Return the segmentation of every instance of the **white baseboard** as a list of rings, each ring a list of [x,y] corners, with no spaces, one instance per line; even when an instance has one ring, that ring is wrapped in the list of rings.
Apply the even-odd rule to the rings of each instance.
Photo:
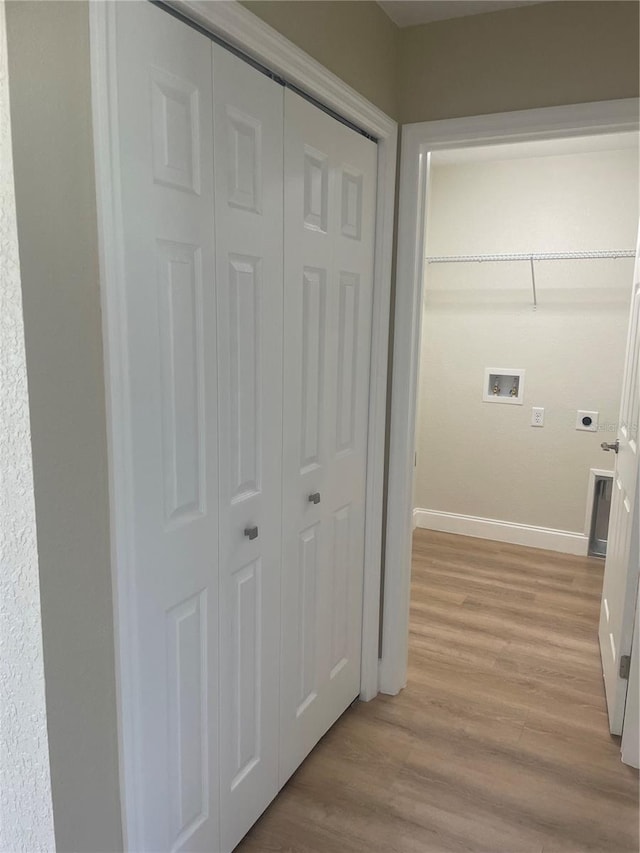
[[[549,550],[580,556],[586,556],[588,552],[588,538],[585,534],[482,518],[417,508],[413,512],[413,526],[420,528],[475,537],[479,538]]]

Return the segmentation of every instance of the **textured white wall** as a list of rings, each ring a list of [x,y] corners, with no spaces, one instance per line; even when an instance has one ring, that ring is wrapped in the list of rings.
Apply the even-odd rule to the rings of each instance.
[[[47,733],[35,515],[27,383],[12,161],[4,4],[0,4],[0,621],[0,850],[10,853],[55,850]]]
[[[419,508],[583,533],[590,468],[610,468],[614,460],[599,449],[602,440],[614,434],[618,413],[634,259],[561,261],[537,264],[538,310],[532,311],[531,276],[528,263],[427,265],[424,309],[415,490],[415,506]],[[638,158],[634,149],[434,166],[426,247],[430,255],[550,252],[635,247],[638,209]],[[481,402],[485,367],[524,368],[526,373],[524,406]],[[582,432],[575,429],[576,409],[599,410],[602,432]],[[544,428],[530,426],[531,406],[545,407]]]

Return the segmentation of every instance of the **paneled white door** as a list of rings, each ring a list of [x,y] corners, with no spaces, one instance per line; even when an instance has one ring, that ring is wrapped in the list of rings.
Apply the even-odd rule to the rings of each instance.
[[[223,852],[231,851],[278,791],[281,538],[283,233],[283,88],[220,46],[214,44],[214,139],[220,443],[220,608],[221,839]]]
[[[285,275],[284,302],[283,542],[280,780],[282,785],[359,692],[361,649],[365,493],[377,151],[375,143],[359,135],[288,89],[285,93]]]
[[[126,508],[133,540],[122,624],[131,658],[127,714],[128,813],[129,844],[141,851],[231,851],[319,739],[359,693],[360,674],[368,399],[377,146],[150,3],[133,1],[113,5],[117,57],[117,157],[114,163],[121,203],[123,240],[122,371],[127,378],[130,503]]]
[[[128,380],[129,422],[124,425],[130,450],[131,503],[126,509],[133,535],[128,596],[133,707],[125,709],[134,725],[128,762],[135,772],[136,812],[128,815],[131,846],[140,851],[215,851],[219,849],[218,736],[218,503],[216,334],[213,237],[212,51],[210,41],[146,1],[113,4],[116,26],[119,176],[124,238],[123,370]]]
[[[621,657],[630,655],[631,649],[640,557],[638,550],[638,513],[637,492],[638,488],[640,395],[640,235],[634,274],[622,396],[617,436],[617,448],[606,560],[605,565],[599,632],[599,637],[610,729],[613,734],[621,734],[623,725],[628,682],[620,673]]]

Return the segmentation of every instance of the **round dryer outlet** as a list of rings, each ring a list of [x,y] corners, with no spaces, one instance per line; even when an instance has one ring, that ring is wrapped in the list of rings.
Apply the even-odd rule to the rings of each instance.
[[[576,420],[576,430],[596,432],[598,428],[598,412],[590,411],[578,410]]]

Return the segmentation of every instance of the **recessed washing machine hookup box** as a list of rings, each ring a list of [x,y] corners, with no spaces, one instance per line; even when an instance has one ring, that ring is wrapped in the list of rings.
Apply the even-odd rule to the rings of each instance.
[[[524,397],[524,385],[525,369],[486,368],[484,378],[483,401],[522,405]]]

